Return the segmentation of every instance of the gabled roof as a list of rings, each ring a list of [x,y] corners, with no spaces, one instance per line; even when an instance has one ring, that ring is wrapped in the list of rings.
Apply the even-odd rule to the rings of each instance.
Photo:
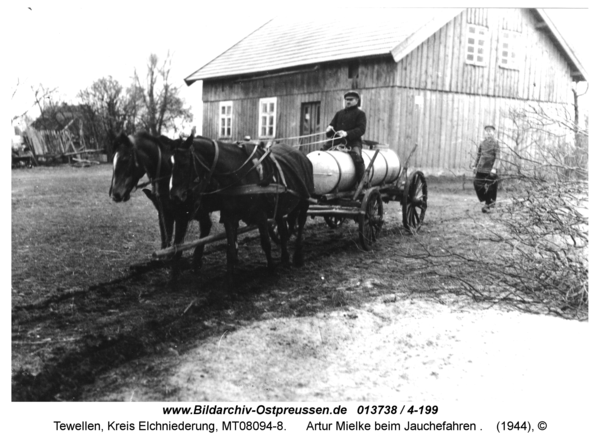
[[[309,15],[288,14],[271,20],[216,58],[189,76],[185,80],[188,85],[198,80],[221,78],[269,72],[333,61],[364,57],[389,55],[397,62],[462,12],[465,8],[383,8],[363,9],[350,8],[339,11],[325,10]],[[541,19],[547,24],[556,43],[566,56],[572,70],[574,79],[585,80],[583,67],[546,15],[541,11],[537,10]]]
[[[312,64],[360,57],[390,54],[398,61],[406,54],[408,49],[412,50],[462,11],[462,9],[395,8],[361,9],[350,8],[338,11],[328,10],[315,12],[310,15],[289,14],[273,19],[213,60],[185,79],[188,85],[198,80],[264,72]]]

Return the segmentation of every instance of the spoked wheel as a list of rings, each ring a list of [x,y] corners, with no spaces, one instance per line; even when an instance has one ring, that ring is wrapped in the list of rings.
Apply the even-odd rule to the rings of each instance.
[[[410,175],[405,183],[404,190],[404,199],[402,207],[403,217],[403,224],[405,229],[412,233],[417,233],[422,226],[427,208],[427,199],[428,195],[427,188],[427,184],[424,175],[421,171],[413,171]]]
[[[371,250],[373,245],[379,236],[383,225],[383,202],[380,193],[375,187],[367,191],[363,199],[361,209],[364,213],[359,216],[359,239],[364,250]]]
[[[327,224],[331,229],[335,229],[342,225],[345,221],[347,219],[341,216],[333,215],[327,215],[329,216],[324,216],[325,221]]]

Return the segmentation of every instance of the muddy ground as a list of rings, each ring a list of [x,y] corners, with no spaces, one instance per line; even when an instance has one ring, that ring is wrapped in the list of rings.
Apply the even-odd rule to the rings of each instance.
[[[494,219],[482,215],[469,182],[429,178],[429,206],[424,227],[418,236],[407,235],[401,227],[401,207],[396,201],[386,205],[384,232],[371,252],[364,252],[359,245],[357,226],[352,220],[332,230],[319,218],[309,221],[306,232],[306,265],[300,269],[279,267],[274,275],[267,272],[264,257],[255,232],[242,237],[236,287],[231,293],[225,283],[225,251],[222,242],[207,246],[201,275],[185,270],[176,286],[170,282],[168,265],[150,257],[160,247],[156,213],[142,192],[136,192],[128,203],[115,204],[108,196],[111,174],[110,165],[76,168],[64,166],[12,171],[12,401],[140,401],[375,400],[390,397],[405,399],[455,399],[466,394],[479,395],[490,389],[502,396],[523,390],[547,392],[543,385],[556,374],[548,369],[559,350],[567,353],[574,365],[583,357],[572,341],[583,342],[589,323],[539,315],[535,308],[500,303],[493,306],[450,294],[451,281],[444,280],[418,256],[425,242],[430,247],[469,247],[461,242],[462,234]],[[192,226],[187,238],[198,237],[197,226]],[[215,232],[223,230],[214,214]]]

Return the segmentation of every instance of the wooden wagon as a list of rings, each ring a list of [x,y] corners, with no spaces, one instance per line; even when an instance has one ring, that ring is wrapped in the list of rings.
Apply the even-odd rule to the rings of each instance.
[[[363,158],[367,166],[363,175],[358,180],[354,175],[354,166],[349,154],[337,148],[333,148],[328,151],[312,151],[308,156],[313,164],[315,181],[315,196],[310,202],[309,216],[314,217],[321,216],[331,228],[336,228],[349,218],[359,224],[358,230],[360,243],[365,250],[370,250],[378,238],[383,226],[383,202],[398,201],[402,207],[403,226],[408,232],[417,233],[423,223],[427,207],[427,184],[424,174],[420,171],[413,171],[408,176],[408,162],[416,149],[416,145],[409,154],[405,164],[401,167],[396,153],[384,145],[380,145],[376,142],[365,141],[363,149]]]

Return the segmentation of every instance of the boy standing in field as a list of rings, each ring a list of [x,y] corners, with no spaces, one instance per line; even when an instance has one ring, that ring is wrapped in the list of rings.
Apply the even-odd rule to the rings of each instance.
[[[496,164],[500,163],[500,147],[498,142],[495,137],[495,128],[492,124],[484,126],[485,138],[479,145],[476,159],[473,171],[475,175],[474,186],[479,201],[485,203],[482,212],[486,213],[493,208],[496,200],[498,181],[497,168]]]

